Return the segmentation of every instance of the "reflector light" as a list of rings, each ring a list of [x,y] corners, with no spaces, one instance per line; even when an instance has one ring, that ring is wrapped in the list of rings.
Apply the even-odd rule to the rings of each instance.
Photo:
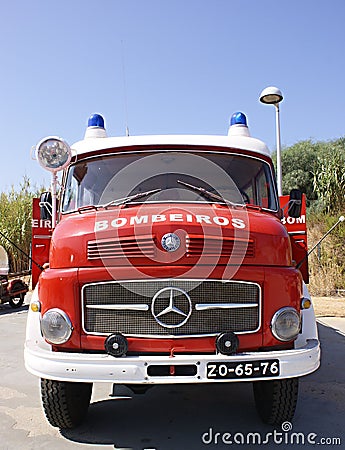
[[[242,125],[247,126],[247,120],[245,114],[244,114],[241,112],[235,112],[231,117],[230,122],[230,126],[237,125]]]
[[[70,163],[72,154],[69,146],[63,139],[56,137],[48,137],[39,142],[36,148],[37,159],[40,165],[47,170],[53,172],[57,172],[64,169]]]
[[[88,127],[93,127],[104,128],[104,118],[99,114],[92,114],[88,120]]]

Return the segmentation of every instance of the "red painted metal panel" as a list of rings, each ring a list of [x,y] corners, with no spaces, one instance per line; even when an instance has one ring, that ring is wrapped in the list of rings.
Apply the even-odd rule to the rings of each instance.
[[[304,280],[307,284],[309,282],[308,261],[306,257],[308,249],[307,240],[306,208],[306,197],[303,193],[302,200],[302,205],[301,216],[298,218],[293,218],[288,215],[288,208],[289,196],[280,196],[280,205],[283,210],[284,214],[282,221],[290,236],[292,251],[292,256],[296,265],[305,258],[303,263],[300,268]]]
[[[40,217],[40,208],[39,204],[40,200],[39,198],[34,198],[33,201],[32,229],[32,258],[34,261],[42,266],[49,262],[49,253],[52,230],[51,227],[51,222],[48,220],[42,220]],[[34,288],[36,286],[39,277],[41,273],[41,270],[36,264],[32,263],[32,287]]]

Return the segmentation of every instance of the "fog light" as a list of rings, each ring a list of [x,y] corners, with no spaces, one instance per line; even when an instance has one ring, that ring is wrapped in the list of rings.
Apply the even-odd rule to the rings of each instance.
[[[216,340],[216,347],[218,351],[219,352],[226,355],[230,355],[236,353],[237,350],[239,345],[239,341],[237,336],[232,332],[227,332],[219,335]]]
[[[49,342],[53,344],[62,344],[68,341],[72,333],[73,329],[70,319],[64,311],[57,309],[51,309],[46,312],[43,316],[41,320],[41,330],[44,338]]]
[[[295,339],[299,333],[301,324],[301,320],[300,315],[297,310],[291,307],[284,307],[277,311],[274,315],[272,319],[271,324],[272,333],[274,337],[281,341],[289,341]]]
[[[115,334],[111,335],[106,339],[105,344],[105,349],[107,353],[113,356],[118,357],[122,356],[126,354],[128,349],[128,345],[127,340],[122,334],[118,333],[119,334]]]

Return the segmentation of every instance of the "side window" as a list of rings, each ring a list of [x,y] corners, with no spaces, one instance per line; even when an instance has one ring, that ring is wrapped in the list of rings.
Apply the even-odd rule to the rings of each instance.
[[[255,204],[255,199],[253,185],[251,182],[249,185],[242,189],[240,191],[242,195],[244,203]]]
[[[95,198],[95,193],[91,190],[90,190],[85,187],[85,188],[82,189],[81,194],[81,198],[78,206],[80,207],[82,206],[91,205],[96,203]]]
[[[98,172],[92,176],[92,172],[86,164],[78,164],[71,167],[69,172],[65,190],[62,210],[65,212],[68,211],[72,211],[83,206],[94,204],[96,199],[99,200],[99,195],[97,195],[97,184]],[[85,175],[89,172],[88,176]]]
[[[66,185],[69,187],[65,189],[64,196],[62,211],[69,211],[73,210],[77,208],[78,183],[76,179],[73,175],[73,170],[70,170],[69,175],[69,180],[68,180]]]

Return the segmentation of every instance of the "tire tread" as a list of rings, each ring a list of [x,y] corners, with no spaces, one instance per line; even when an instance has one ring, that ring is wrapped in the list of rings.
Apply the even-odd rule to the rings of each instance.
[[[62,429],[69,429],[77,426],[85,419],[90,402],[92,390],[92,384],[88,383],[75,383],[58,381],[45,379],[41,379],[41,397],[43,409],[48,422],[53,426]]]
[[[285,379],[270,381],[255,382],[253,384],[256,407],[261,418],[264,422],[273,425],[279,425],[286,421],[291,421],[294,415],[297,403],[298,393],[298,378],[293,378],[289,379]]]

